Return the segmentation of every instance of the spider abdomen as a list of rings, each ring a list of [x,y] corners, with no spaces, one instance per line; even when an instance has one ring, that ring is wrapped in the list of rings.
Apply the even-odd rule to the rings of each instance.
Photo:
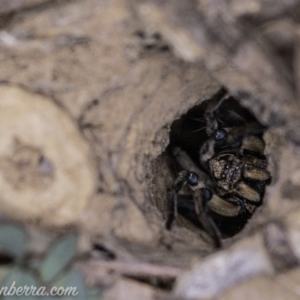
[[[248,185],[247,181],[253,181],[255,187],[257,183],[268,180],[270,176],[269,172],[264,168],[266,164],[264,159],[257,159],[250,155],[244,155],[232,153],[222,153],[213,157],[209,162],[209,171],[218,189],[218,194],[221,196],[235,195],[244,200],[257,203],[261,200],[261,195],[256,189]]]
[[[209,168],[210,173],[214,180],[216,184],[226,192],[232,192],[237,182],[241,180],[243,167],[243,162],[240,158],[233,154],[222,154],[216,156],[209,161]]]

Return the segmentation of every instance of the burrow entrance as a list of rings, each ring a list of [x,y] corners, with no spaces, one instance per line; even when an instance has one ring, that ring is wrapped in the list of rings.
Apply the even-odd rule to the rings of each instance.
[[[209,108],[217,95],[192,108],[178,119],[173,122],[170,128],[170,142],[166,150],[157,158],[155,169],[158,173],[154,180],[154,185],[156,186],[155,203],[166,221],[168,220],[172,206],[172,185],[178,173],[182,168],[177,162],[173,152],[173,148],[179,148],[184,151],[197,167],[209,177],[212,182],[215,194],[226,200],[231,199],[232,192],[223,196],[217,181],[212,174],[210,169],[201,163],[201,152],[205,144],[209,138],[206,127],[206,116]],[[226,98],[214,113],[220,128],[224,128],[229,136],[234,132],[238,132],[237,137],[226,139],[230,142],[223,142],[215,147],[213,157],[226,152],[238,153],[239,159],[244,160],[249,157],[254,160],[267,162],[265,155],[256,151],[252,151],[255,146],[248,150],[240,151],[246,137],[253,136],[263,143],[263,135],[266,129],[255,117],[250,111],[240,105],[239,101],[231,96],[226,96]],[[249,219],[255,212],[256,208],[262,205],[265,187],[271,180],[260,180],[254,179],[255,175],[248,177],[242,173],[246,173],[247,163],[243,163],[238,182],[242,181],[249,187],[259,193],[260,197],[259,201],[249,201],[239,195],[237,197],[243,207],[243,211],[235,216],[223,216],[212,210],[208,209],[209,216],[217,226],[223,238],[231,237],[241,231]],[[205,231],[201,222],[195,210],[195,206],[191,190],[186,186],[179,192],[178,201],[178,217],[175,224],[193,230]],[[233,181],[234,173],[231,177],[227,175],[228,182]],[[245,207],[250,203],[252,207],[251,211]],[[266,169],[267,165],[264,166],[259,167]]]

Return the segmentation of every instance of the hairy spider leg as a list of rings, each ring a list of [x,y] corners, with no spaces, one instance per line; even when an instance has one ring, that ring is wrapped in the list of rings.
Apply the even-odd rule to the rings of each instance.
[[[216,247],[219,248],[222,246],[221,238],[221,234],[218,228],[213,220],[209,215],[207,204],[212,197],[212,193],[209,189],[205,188],[204,183],[198,180],[196,182],[195,180],[191,181],[191,180],[195,175],[199,179],[196,173],[185,170],[179,172],[178,176],[173,183],[172,187],[171,196],[171,207],[168,218],[166,223],[166,227],[169,231],[172,227],[172,225],[176,218],[178,214],[178,194],[181,189],[186,185],[190,187],[193,192],[193,198],[195,206],[195,210],[200,222],[205,230],[212,238]]]
[[[169,214],[166,225],[166,227],[169,231],[172,227],[173,223],[175,220],[178,214],[178,194],[181,189],[186,185],[189,177],[189,172],[185,170],[181,171],[180,171],[177,177],[174,181],[172,185],[171,194],[171,199],[172,199],[170,207]]]
[[[215,148],[216,142],[215,138],[209,138],[202,146],[200,150],[199,161],[200,159],[201,165],[205,168],[207,168],[207,162],[214,156],[215,152]]]
[[[205,116],[206,126],[206,131],[208,136],[212,136],[214,132],[218,129],[218,124],[216,116],[216,112],[217,110],[221,105],[228,97],[229,96],[227,91],[223,88],[215,95],[215,96],[210,102],[206,110]]]
[[[215,148],[218,143],[219,149],[226,148],[236,147],[238,145],[234,145],[237,143],[241,144],[240,154],[244,154],[244,150],[246,150],[257,153],[263,155],[265,146],[264,142],[259,138],[253,135],[259,133],[263,132],[264,127],[257,122],[253,122],[248,125],[235,128],[219,128],[213,132],[211,137],[203,144],[200,150],[200,161],[202,166],[206,167],[206,163],[214,156],[215,152]]]
[[[195,210],[197,214],[202,225],[207,233],[213,238],[216,248],[221,248],[222,246],[221,238],[221,234],[218,228],[213,220],[209,215],[208,207],[207,205],[209,201],[210,201],[212,196],[212,192],[208,189],[204,188],[200,189],[198,189],[194,191],[194,195]]]
[[[233,128],[224,128],[227,134],[226,135],[226,139],[223,141],[231,146],[235,146],[236,143],[241,142],[246,138],[250,136],[251,136],[256,139],[262,141],[259,143],[263,143],[263,148],[264,150],[264,144],[262,140],[255,136],[254,135],[263,133],[264,132],[266,128],[264,126],[257,122],[251,122],[253,123],[248,123],[242,126],[237,127]],[[262,147],[257,151],[262,154],[263,154],[263,149],[261,152]],[[248,147],[250,147],[250,145],[248,142]]]
[[[208,187],[211,186],[209,177],[197,167],[185,152],[177,146],[172,151],[172,155],[176,160],[180,168],[185,168],[179,172],[177,177],[172,184],[171,195],[171,205],[168,218],[166,223],[166,227],[169,231],[178,214],[178,194],[182,188],[186,185],[190,188],[193,193],[193,199],[195,206],[195,210],[200,222],[205,230],[212,238],[217,248],[221,247],[221,234],[213,219],[209,215],[207,204],[211,199],[213,194]]]

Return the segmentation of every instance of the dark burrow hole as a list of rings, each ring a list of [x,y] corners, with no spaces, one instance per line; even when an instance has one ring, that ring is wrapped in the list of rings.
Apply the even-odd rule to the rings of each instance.
[[[216,97],[226,93],[223,89],[211,99],[205,101],[191,109],[172,123],[170,133],[170,143],[163,155],[168,161],[168,166],[174,180],[183,168],[178,162],[174,153],[174,149],[179,148],[184,151],[201,172],[206,175],[210,182],[208,189],[212,195],[217,195],[227,203],[231,202],[238,203],[239,212],[233,216],[224,216],[207,207],[207,215],[218,228],[223,238],[231,237],[241,230],[255,211],[263,202],[265,187],[271,179],[260,180],[267,174],[267,161],[263,151],[252,150],[259,146],[252,145],[248,148],[245,147],[247,141],[254,136],[254,142],[260,142],[260,149],[264,144],[262,138],[266,128],[258,122],[254,115],[248,110],[240,105],[239,101],[226,94],[225,100],[215,109],[213,114],[218,123],[218,129],[225,129],[226,137],[221,142],[217,141],[211,158],[204,163],[200,161],[200,153],[211,136],[207,132],[207,114],[209,107],[216,107]],[[200,229],[205,230],[195,210],[195,204],[192,192],[187,185],[179,191],[178,202],[178,212],[180,216]],[[172,211],[172,182],[167,188],[167,201],[165,205],[159,204],[160,208],[167,207],[168,212],[161,210],[166,219],[170,219],[170,211]],[[218,169],[219,179],[212,175],[211,160],[219,161],[221,167]],[[240,183],[244,184],[252,190],[250,192],[240,188]],[[224,182],[230,186],[225,189],[221,187]],[[249,201],[249,197],[255,198],[256,196],[260,198]],[[236,193],[237,186],[242,192]]]

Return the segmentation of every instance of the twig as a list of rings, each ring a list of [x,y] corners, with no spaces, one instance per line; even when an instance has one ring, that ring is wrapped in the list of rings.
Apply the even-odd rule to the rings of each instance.
[[[79,267],[86,277],[88,282],[93,285],[99,283],[99,280],[103,284],[102,280],[103,278],[103,273],[112,275],[112,272],[117,274],[122,275],[139,278],[147,278],[151,277],[168,280],[175,280],[178,276],[182,274],[183,270],[179,268],[154,264],[145,262],[141,262],[107,261],[97,259],[93,259],[86,262],[79,263]],[[116,274],[113,274],[115,278]]]

